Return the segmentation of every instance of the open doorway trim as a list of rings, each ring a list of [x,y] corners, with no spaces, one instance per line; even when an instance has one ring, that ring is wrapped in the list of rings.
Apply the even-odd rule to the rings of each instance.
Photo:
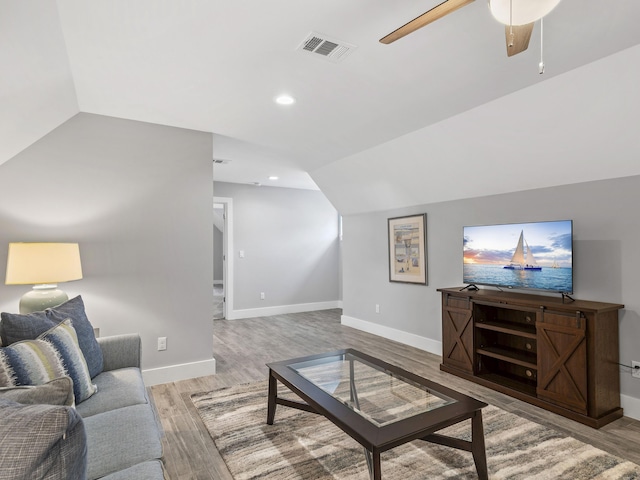
[[[223,269],[224,291],[225,301],[223,304],[223,314],[224,318],[228,319],[233,316],[233,275],[234,269],[233,264],[234,256],[229,252],[233,252],[233,202],[232,198],[226,197],[218,197],[214,196],[213,200],[213,204],[225,204],[225,213],[223,239]]]

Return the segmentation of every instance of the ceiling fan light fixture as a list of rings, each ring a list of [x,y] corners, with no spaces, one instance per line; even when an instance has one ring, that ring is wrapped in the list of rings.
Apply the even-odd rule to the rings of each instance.
[[[552,11],[560,2],[560,0],[488,0],[489,8],[492,14],[497,21],[505,25],[524,25],[532,23],[542,18]]]

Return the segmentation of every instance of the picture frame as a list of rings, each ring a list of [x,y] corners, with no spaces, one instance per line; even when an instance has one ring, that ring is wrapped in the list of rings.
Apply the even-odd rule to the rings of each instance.
[[[389,273],[389,282],[409,283],[427,285],[427,272],[426,213],[416,215],[388,218]]]

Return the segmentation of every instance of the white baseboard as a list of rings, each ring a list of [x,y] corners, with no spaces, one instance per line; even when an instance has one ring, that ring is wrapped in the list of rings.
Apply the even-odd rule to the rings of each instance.
[[[336,301],[331,301],[310,303],[287,305],[248,309],[236,310],[227,313],[227,319],[230,320],[268,316],[284,314],[324,310],[338,308],[342,308],[342,301]]]
[[[216,372],[216,363],[215,358],[207,360],[169,366],[150,369],[142,370],[142,374],[145,385],[149,386],[205,376],[214,375]]]
[[[638,420],[640,420],[640,399],[633,397],[627,395],[621,394],[621,406],[624,411],[624,416]]]
[[[348,316],[342,315],[341,322],[343,325],[351,327],[411,346],[438,355],[442,355],[442,342],[378,324]]]

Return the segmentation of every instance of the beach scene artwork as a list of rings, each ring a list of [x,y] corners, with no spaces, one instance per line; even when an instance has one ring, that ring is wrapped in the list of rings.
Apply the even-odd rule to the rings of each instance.
[[[426,284],[425,220],[425,215],[389,219],[390,272],[390,281],[395,281]]]
[[[572,275],[573,260],[572,255],[572,221],[552,221],[546,222],[464,227],[464,249],[463,282],[469,284],[480,284],[502,286],[510,288],[529,288],[568,293],[573,292]]]

